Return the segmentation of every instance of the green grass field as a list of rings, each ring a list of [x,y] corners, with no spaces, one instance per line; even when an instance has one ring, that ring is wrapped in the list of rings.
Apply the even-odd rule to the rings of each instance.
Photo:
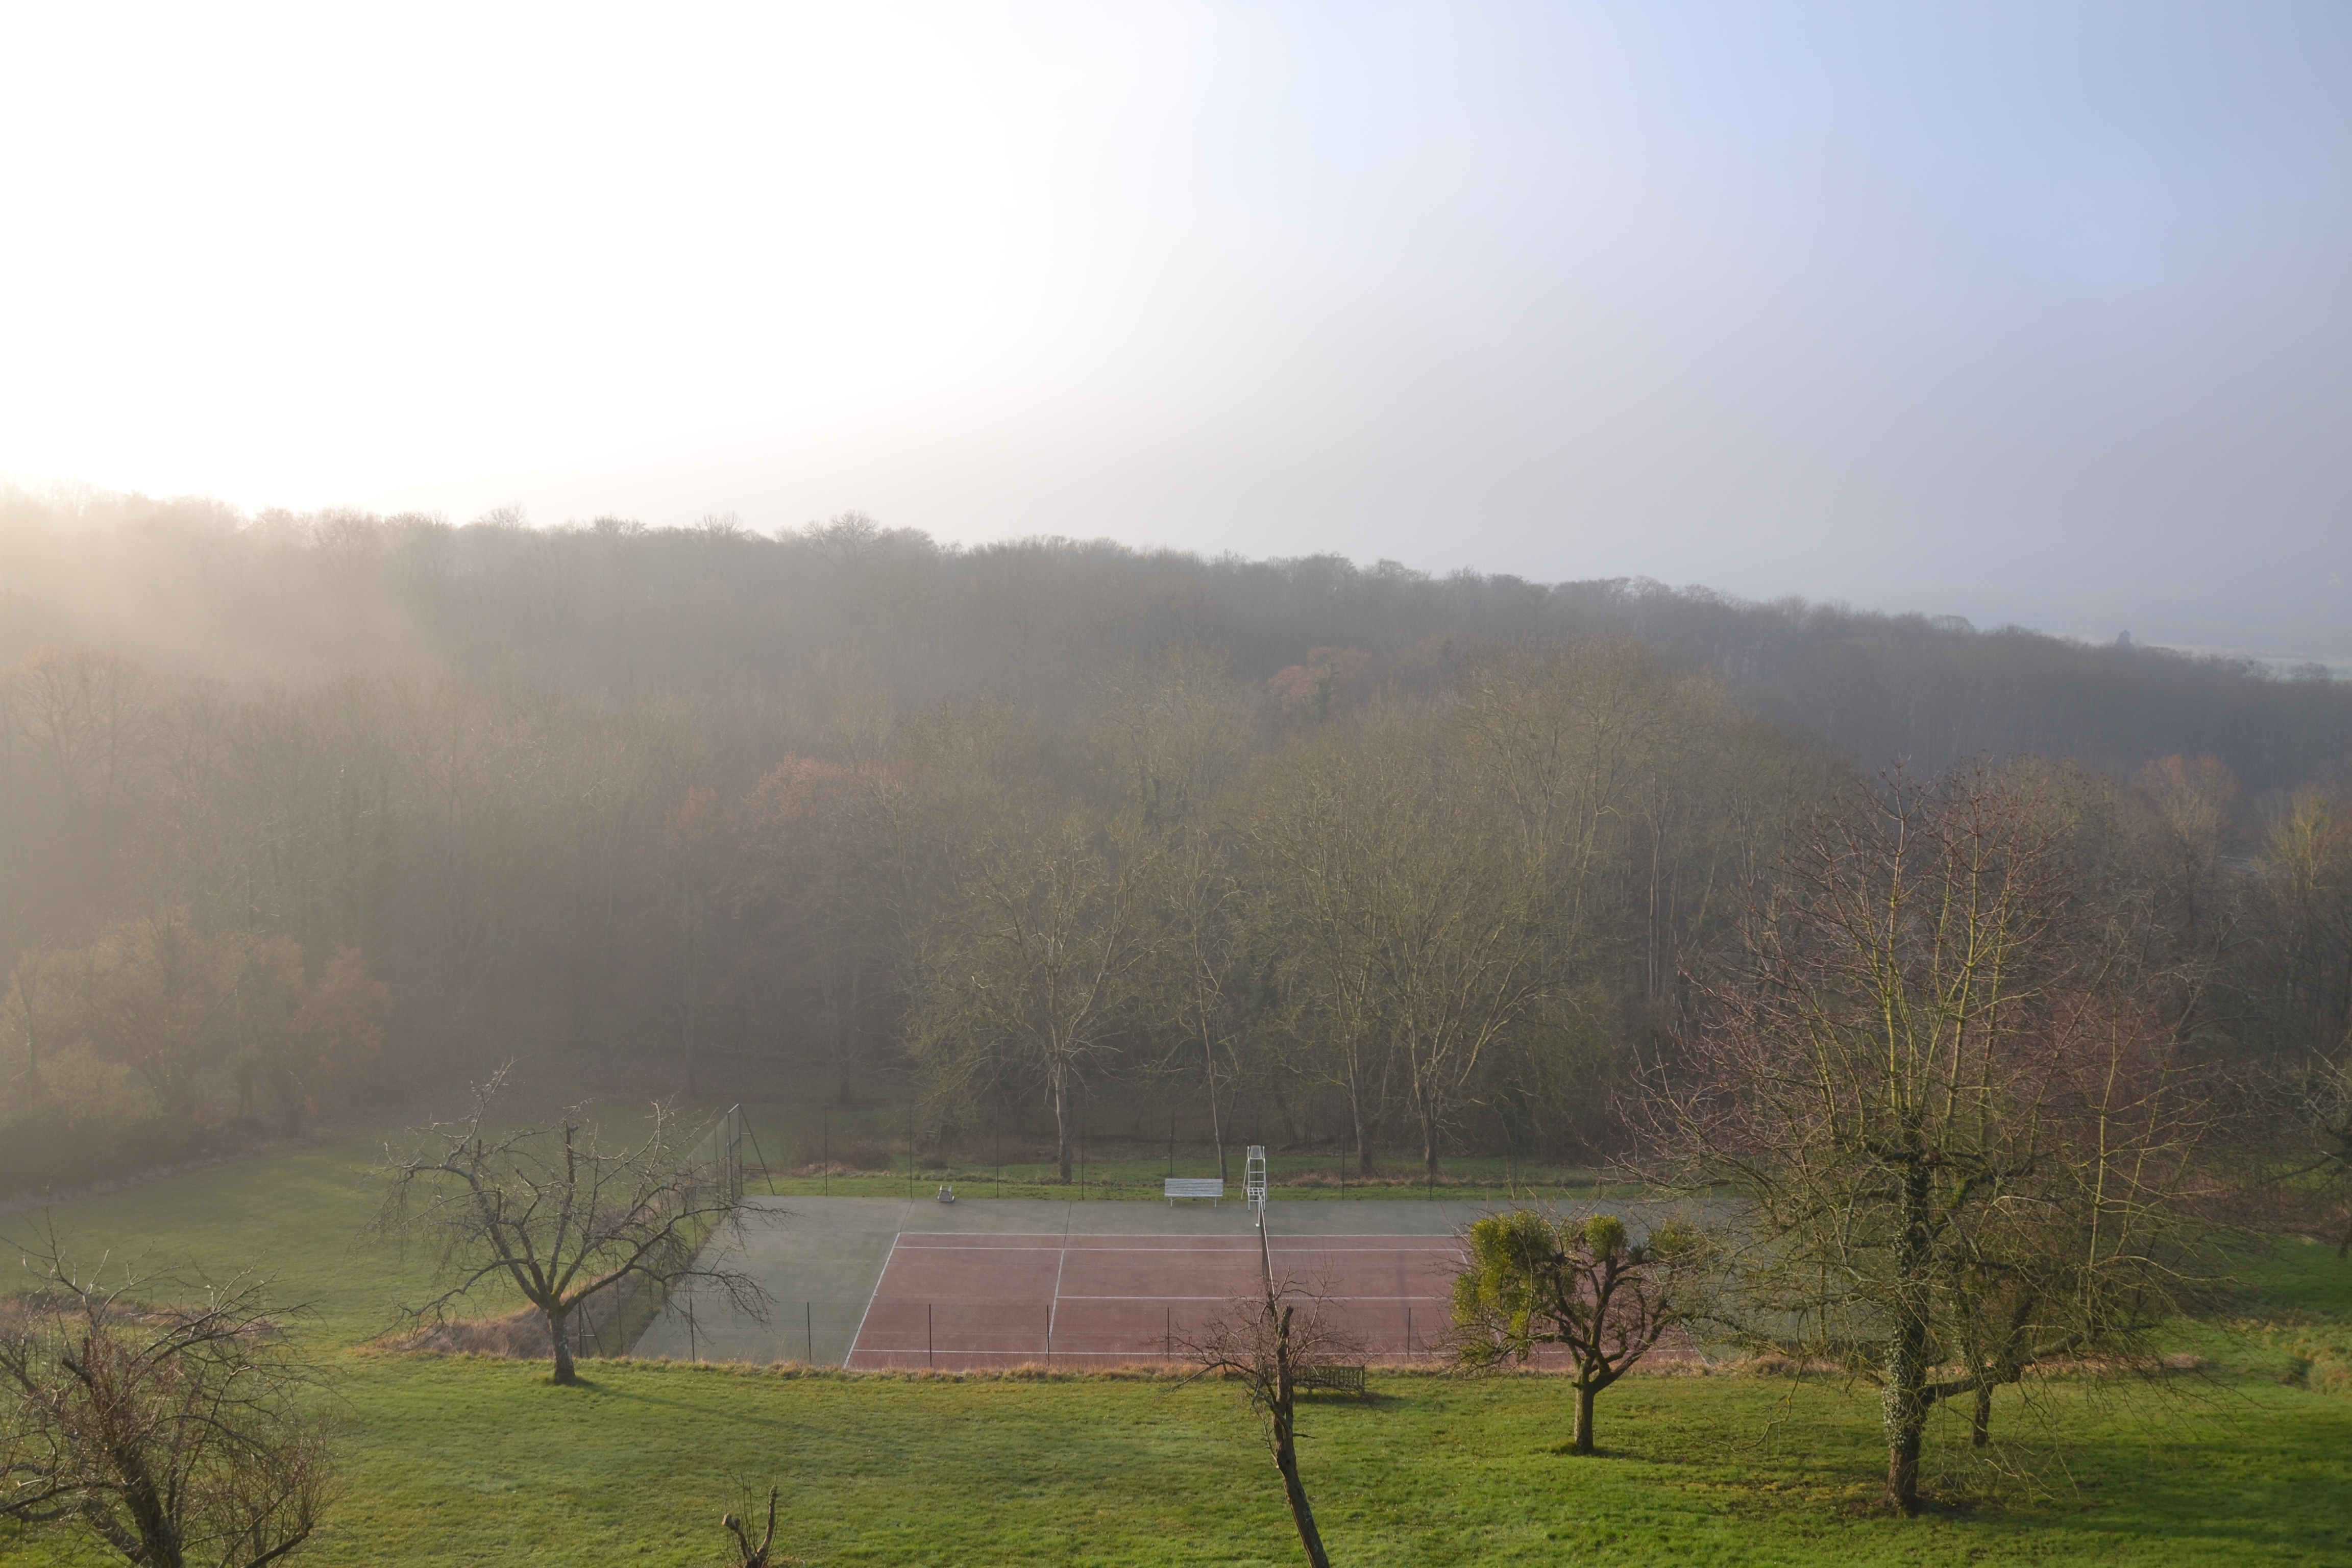
[[[78,1256],[263,1268],[279,1300],[309,1302],[303,1331],[335,1369],[346,1418],[341,1490],[328,1529],[299,1560],[320,1563],[719,1563],[717,1515],[744,1491],[781,1484],[791,1552],[824,1563],[1244,1563],[1296,1562],[1296,1542],[1250,1418],[1226,1386],[1163,1379],[1018,1379],[815,1375],[664,1363],[587,1363],[588,1388],[553,1388],[541,1367],[486,1360],[383,1355],[360,1348],[423,1283],[422,1266],[354,1242],[375,1202],[372,1142],[225,1165],[59,1207],[54,1220]],[[1931,1440],[1942,1510],[1909,1523],[1864,1515],[1880,1460],[1870,1391],[1759,1376],[1636,1376],[1603,1396],[1598,1459],[1562,1456],[1567,1402],[1555,1383],[1375,1373],[1373,1399],[1318,1401],[1303,1422],[1306,1472],[1336,1559],[1344,1563],[2340,1563],[2352,1560],[2352,1388],[2343,1354],[2352,1334],[2352,1272],[2324,1247],[2284,1243],[2248,1254],[2244,1300],[2215,1321],[2183,1326],[2180,1344],[2208,1363],[2156,1389],[2062,1381],[2042,1386],[2031,1413],[2005,1396],[1998,1426],[2021,1445],[2000,1468],[1972,1464],[1949,1422]],[[0,1532],[0,1564],[99,1562]],[[20,1238],[39,1218],[21,1212],[0,1221],[0,1234]]]
[[[1130,1129],[1125,1137],[1098,1132],[1081,1147],[1069,1184],[1043,1152],[1051,1133],[1034,1127],[1018,1135],[974,1134],[950,1152],[908,1155],[911,1129],[903,1108],[867,1105],[853,1107],[758,1106],[748,1110],[757,1150],[751,1190],[772,1195],[921,1196],[950,1182],[961,1195],[1118,1201],[1158,1197],[1165,1176],[1213,1177],[1221,1173],[1213,1148],[1196,1142],[1161,1143]],[[1270,1185],[1276,1196],[1291,1201],[1332,1201],[1349,1198],[1534,1199],[1581,1201],[1610,1190],[1592,1170],[1488,1155],[1448,1157],[1436,1182],[1430,1182],[1415,1156],[1391,1152],[1376,1175],[1365,1179],[1341,1152],[1281,1150],[1270,1156]],[[1234,1136],[1223,1171],[1237,1195],[1243,1184],[1246,1134]],[[823,1165],[840,1167],[826,1174],[794,1173]]]

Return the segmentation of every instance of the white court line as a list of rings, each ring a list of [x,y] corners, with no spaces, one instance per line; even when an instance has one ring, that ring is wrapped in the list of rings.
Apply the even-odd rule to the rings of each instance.
[[[1230,1295],[1210,1296],[1110,1296],[1067,1295],[1058,1299],[1074,1301],[1129,1301],[1150,1303],[1181,1301],[1204,1301],[1223,1302],[1235,1300]],[[1430,1294],[1394,1296],[1319,1296],[1312,1299],[1318,1302],[1381,1302],[1392,1303],[1445,1300],[1442,1295]]]
[[[1236,1299],[1230,1295],[1180,1296],[1152,1295],[1084,1295],[1057,1293],[1052,1302],[1068,1301],[1160,1303],[1177,1301],[1227,1302]],[[1413,1302],[1447,1300],[1441,1292],[1418,1295],[1381,1296],[1319,1296],[1312,1299],[1319,1302]],[[991,1308],[1034,1307],[1034,1299],[997,1300],[966,1299],[949,1303],[960,1310]],[[891,1299],[889,1305],[905,1306],[921,1302],[938,1302],[935,1292]]]
[[[992,1358],[1034,1362],[1040,1358],[1037,1351],[971,1351],[927,1350],[921,1346],[903,1349],[872,1349],[865,1352],[872,1356],[901,1355],[905,1356],[946,1355],[963,1359]],[[1056,1359],[1118,1359],[1129,1363],[1140,1361],[1160,1362],[1172,1359],[1148,1348],[1128,1351],[1077,1351],[1064,1349],[1054,1352]]]
[[[998,1233],[964,1230],[950,1232],[924,1232],[909,1230],[898,1233],[909,1238],[1001,1237],[1007,1239],[1096,1240],[1187,1242],[1201,1241],[1255,1247],[1254,1240],[1242,1237],[1199,1234],[1132,1232],[1116,1233]],[[1434,1233],[1333,1233],[1311,1235],[1278,1236],[1272,1238],[1277,1242],[1312,1242],[1321,1240],[1386,1240],[1432,1242],[1454,1239],[1448,1235]]]
[[[1063,1237],[1051,1233],[997,1233],[1003,1239],[992,1242],[977,1238],[992,1233],[955,1232],[942,1233],[902,1232],[898,1239],[929,1244],[935,1238],[960,1238],[918,1248],[923,1250],[1039,1250],[1087,1241],[1120,1242],[1125,1246],[1081,1247],[1089,1251],[1133,1250],[1218,1252],[1230,1251],[1256,1252],[1256,1243],[1237,1238],[1179,1236],[1153,1237],[1115,1233]],[[1369,1242],[1391,1241],[1407,1245],[1359,1248],[1378,1251],[1460,1249],[1462,1243],[1450,1237],[1424,1236],[1388,1237],[1373,1234],[1330,1237],[1280,1237],[1272,1238],[1275,1247],[1308,1247],[1333,1241]],[[1187,1247],[1167,1245],[1203,1241],[1215,1245]]]
[[[1054,1331],[1057,1321],[1062,1274],[1066,1263],[1066,1249],[1057,1268],[1052,1303],[1049,1309],[1049,1318],[1045,1346],[1045,1352],[1050,1363]]]
[[[887,1275],[889,1265],[895,1255],[898,1246],[898,1238],[894,1237],[892,1247],[886,1258],[884,1268],[877,1276],[877,1283],[862,1313],[857,1329],[854,1334],[852,1343],[845,1354],[843,1365],[845,1370],[857,1352],[858,1343],[875,1301],[879,1297],[881,1281]]]
[[[1215,1248],[1174,1248],[1156,1247],[1066,1247],[1049,1245],[1027,1246],[955,1245],[909,1247],[908,1251],[965,1251],[1008,1254],[1051,1251],[1064,1252],[1074,1250],[1088,1255],[1145,1254],[1175,1257],[1256,1256],[1258,1249],[1252,1245]],[[1278,1251],[1396,1256],[1423,1253],[1459,1256],[1465,1250],[1459,1247],[1275,1247],[1271,1250]]]
[[[1057,1237],[1068,1234],[1071,1241],[1240,1241],[1243,1237],[1225,1237],[1211,1232],[1190,1232],[1186,1229],[1075,1229],[1071,1232],[1060,1232],[1056,1229],[910,1229],[907,1237]],[[1444,1241],[1447,1233],[1431,1229],[1319,1229],[1316,1232],[1299,1232],[1294,1237],[1275,1237],[1275,1241],[1315,1241],[1328,1236],[1342,1241]]]

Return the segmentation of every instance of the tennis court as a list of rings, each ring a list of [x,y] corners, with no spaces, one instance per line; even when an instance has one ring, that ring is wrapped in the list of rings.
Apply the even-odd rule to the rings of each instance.
[[[728,1263],[751,1275],[770,1297],[770,1310],[749,1318],[709,1289],[680,1291],[635,1349],[637,1355],[765,1363],[788,1361],[864,1369],[1001,1370],[1034,1363],[1076,1371],[1176,1359],[1211,1320],[1263,1290],[1256,1223],[1244,1205],[1175,1208],[1161,1203],[977,1199],[946,1206],[925,1198],[752,1198],[761,1221],[724,1238]],[[1374,1363],[1444,1357],[1460,1229],[1489,1207],[1468,1202],[1373,1201],[1275,1203],[1265,1215],[1276,1279],[1325,1300],[1325,1310]]]
[[[846,1359],[851,1369],[984,1370],[1032,1363],[1081,1369],[1178,1358],[1212,1320],[1230,1312],[1235,1299],[1262,1295],[1264,1267],[1255,1231],[1226,1236],[902,1232],[895,1240]],[[1451,1281],[1462,1258],[1459,1244],[1444,1236],[1360,1235],[1270,1237],[1275,1278],[1320,1300],[1323,1312],[1370,1360],[1386,1361],[1428,1354],[1446,1326]]]

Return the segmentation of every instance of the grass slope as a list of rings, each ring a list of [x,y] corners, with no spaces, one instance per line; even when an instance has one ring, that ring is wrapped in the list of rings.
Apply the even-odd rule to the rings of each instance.
[[[299,1560],[319,1563],[711,1563],[722,1561],[715,1519],[743,1492],[781,1483],[791,1552],[820,1563],[1288,1563],[1296,1542],[1250,1419],[1228,1387],[1160,1380],[900,1378],[805,1375],[657,1363],[589,1363],[590,1388],[555,1389],[540,1367],[485,1360],[384,1356],[358,1349],[423,1282],[422,1265],[352,1243],[375,1203],[371,1143],[226,1165],[59,1208],[56,1223],[76,1253],[264,1268],[278,1298],[313,1303],[306,1331],[338,1369],[350,1426],[332,1524]],[[1948,1510],[1912,1523],[1861,1516],[1881,1459],[1869,1391],[1759,1377],[1635,1377],[1602,1397],[1599,1459],[1563,1457],[1567,1401],[1553,1382],[1376,1373],[1373,1400],[1319,1402],[1304,1421],[1307,1474],[1336,1558],[1361,1563],[2315,1563],[2352,1562],[2352,1399],[2329,1391],[2299,1349],[2352,1324],[2352,1274],[2326,1249],[2288,1244],[2249,1258],[2250,1294],[2230,1319],[2183,1331],[2213,1368],[2156,1390],[2052,1383],[2029,1416],[2005,1394],[1998,1429],[2025,1444],[2008,1475],[1969,1464],[1957,1420],[1943,1420],[1930,1443]],[[0,1532],[0,1565],[100,1562]],[[21,1237],[38,1216],[0,1220],[0,1234]]]

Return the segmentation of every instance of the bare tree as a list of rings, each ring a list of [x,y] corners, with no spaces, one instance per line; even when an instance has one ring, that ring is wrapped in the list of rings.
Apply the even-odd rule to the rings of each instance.
[[[1258,789],[1248,827],[1258,931],[1281,935],[1266,943],[1279,988],[1284,1031],[1303,1047],[1299,1076],[1319,1078],[1339,1091],[1346,1107],[1360,1174],[1373,1173],[1375,1140],[1393,1109],[1401,1065],[1381,989],[1372,912],[1378,902],[1371,872],[1391,847],[1377,827],[1379,797],[1354,768],[1345,735],[1328,727],[1270,766]]]
[[[1245,899],[1223,838],[1208,828],[1195,828],[1180,837],[1166,860],[1168,885],[1164,894],[1167,926],[1160,985],[1169,1023],[1166,1066],[1182,1077],[1197,1071],[1203,1088],[1221,1178],[1229,1178],[1228,1146],[1234,1086],[1243,1071],[1243,1046],[1255,1019],[1248,1001],[1257,953],[1247,928]]]
[[[1529,1208],[1480,1217],[1465,1230],[1470,1262],[1455,1279],[1453,1294],[1458,1359],[1467,1367],[1488,1370],[1508,1360],[1528,1362],[1540,1344],[1560,1344],[1571,1358],[1576,1398],[1572,1448],[1579,1456],[1594,1454],[1594,1405],[1596,1395],[1631,1370],[1668,1331],[1689,1322],[1703,1306],[1711,1248],[1697,1229],[1671,1220],[1637,1243],[1618,1216],[1594,1214],[1580,1223]]]
[[[289,1555],[311,1537],[330,1489],[329,1426],[319,1412],[318,1373],[292,1352],[279,1322],[265,1312],[261,1283],[245,1277],[204,1289],[123,1269],[110,1285],[68,1268],[53,1233],[26,1250],[32,1289],[0,1302],[0,1519],[87,1531],[126,1562],[146,1568],[262,1568]]]
[[[2321,1202],[2338,1225],[2338,1259],[2352,1252],[2352,811],[2308,790],[2295,796],[2271,832],[2256,867],[2255,941],[2248,948],[2239,982],[2256,1003],[2273,1061],[2267,1077],[2273,1144],[2267,1162],[2271,1178]]]
[[[1240,1300],[1183,1347],[1203,1372],[1238,1380],[1265,1424],[1264,1432],[1308,1563],[1315,1568],[1328,1568],[1328,1560],[1300,1473],[1297,1451],[1296,1400],[1299,1373],[1304,1368],[1346,1361],[1359,1352],[1355,1344],[1322,1310],[1320,1302],[1286,1279],[1278,1282],[1272,1269],[1269,1245],[1261,1215],[1259,1226],[1263,1276],[1262,1296],[1254,1300]]]
[[[1748,1233],[1738,1315],[1750,1339],[1837,1362],[1880,1385],[1888,1461],[1886,1503],[1915,1513],[1926,1421],[1937,1402],[1974,1394],[1985,1420],[1991,1390],[2039,1362],[2096,1353],[2113,1362],[2145,1357],[2150,1333],[2179,1310],[2189,1279],[2179,1187],[2201,1132],[2204,1100],[2157,1006],[2127,984],[2074,903],[2066,849],[2044,814],[1984,771],[1968,767],[1926,786],[1897,773],[1801,833],[1774,894],[1749,916],[1746,973],[1715,991],[1674,1075],[1655,1079],[1650,1109],[1688,1180],[1734,1200]]]
[[[1425,1172],[1437,1175],[1443,1139],[1496,1044],[1528,1020],[1549,994],[1559,949],[1547,938],[1541,869],[1484,810],[1451,808],[1474,787],[1451,761],[1439,735],[1405,715],[1382,713],[1344,739],[1331,731],[1277,772],[1258,820],[1255,849],[1267,890],[1263,917],[1285,953],[1279,965],[1295,1026],[1320,1046],[1327,1076],[1347,1095],[1362,1171],[1370,1169],[1370,1134],[1395,1088],[1420,1126]]]
[[[938,928],[920,964],[914,1043],[939,1091],[952,1091],[1003,1063],[1041,1078],[1055,1116],[1059,1180],[1071,1182],[1075,1160],[1075,1092],[1091,1066],[1109,1056],[1147,997],[1149,965],[1157,938],[1150,902],[1158,850],[1076,809],[1022,814],[981,833],[961,859],[953,906]]]
[[[2336,1053],[2317,1053],[2284,1075],[2285,1142],[2275,1177],[2288,1183],[2309,1183],[2336,1205],[2337,1217],[2346,1224],[2336,1250],[2339,1261],[2352,1252],[2352,1041]]]
[[[445,1289],[407,1315],[438,1321],[480,1288],[504,1279],[548,1322],[558,1384],[577,1383],[571,1325],[583,1304],[633,1279],[668,1289],[688,1282],[717,1289],[737,1311],[763,1320],[768,1295],[747,1272],[702,1257],[705,1242],[719,1226],[741,1222],[741,1195],[722,1165],[688,1163],[676,1144],[674,1114],[664,1103],[653,1106],[653,1124],[642,1141],[607,1152],[594,1123],[577,1107],[554,1125],[497,1132],[489,1129],[490,1108],[507,1076],[503,1071],[478,1089],[467,1118],[426,1129],[423,1151],[390,1163],[388,1188],[376,1226],[379,1234],[425,1237],[437,1249]]]
[[[738,1561],[733,1568],[771,1568],[772,1548],[775,1535],[777,1502],[781,1489],[771,1486],[767,1500],[764,1532],[755,1547],[750,1537],[751,1522],[732,1510],[723,1515],[721,1524],[732,1538],[737,1548]]]

